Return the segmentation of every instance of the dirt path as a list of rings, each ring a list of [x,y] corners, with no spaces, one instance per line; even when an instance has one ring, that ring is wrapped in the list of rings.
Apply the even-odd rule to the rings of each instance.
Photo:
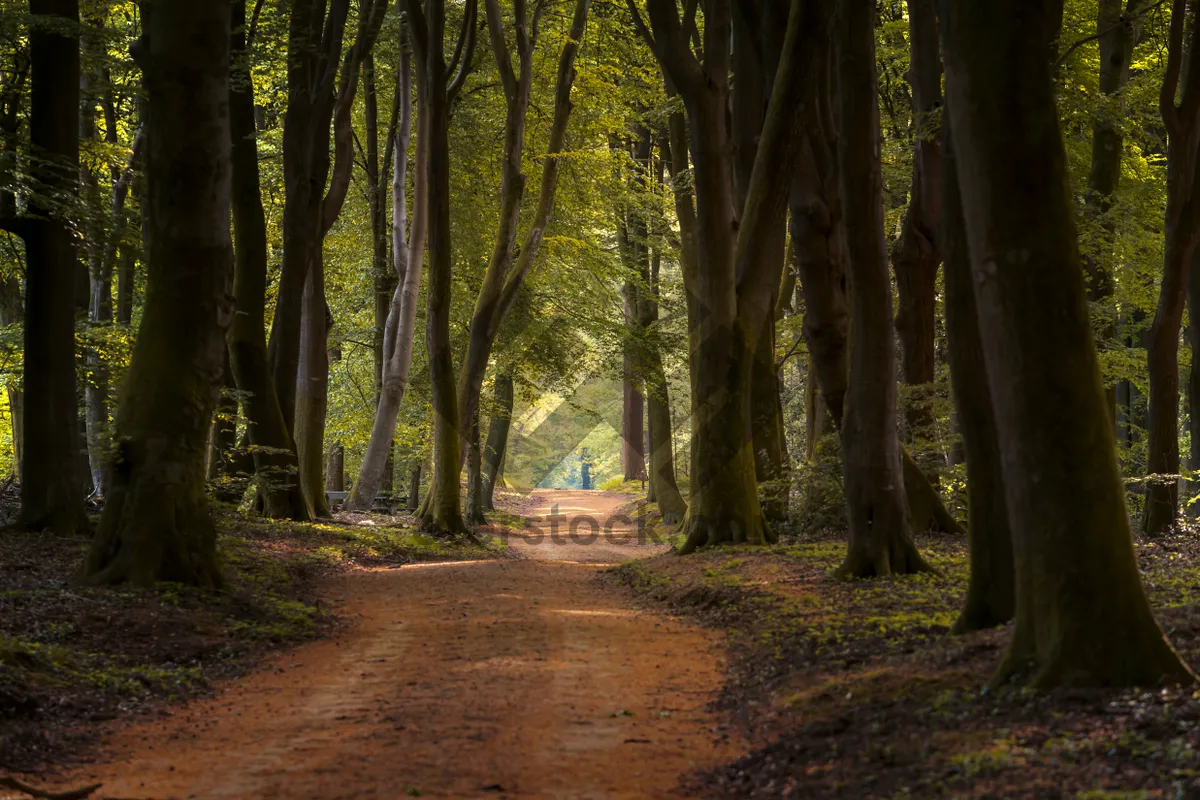
[[[740,748],[706,706],[721,685],[721,643],[710,633],[628,607],[627,597],[593,580],[598,567],[654,550],[637,542],[636,525],[619,519],[589,544],[590,516],[603,527],[626,497],[598,492],[542,492],[525,512],[548,518],[554,504],[565,519],[540,521],[535,535],[511,542],[527,559],[419,565],[340,576],[330,593],[357,622],[338,636],[294,650],[210,700],[195,703],[171,717],[127,727],[111,738],[99,765],[74,777],[105,782],[101,794],[121,797],[272,798],[531,797],[610,798],[677,796],[680,775],[736,757]]]

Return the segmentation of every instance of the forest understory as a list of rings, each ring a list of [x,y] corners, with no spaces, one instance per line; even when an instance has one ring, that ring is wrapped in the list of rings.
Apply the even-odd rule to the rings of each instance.
[[[685,559],[665,555],[626,564],[614,571],[643,604],[697,620],[729,635],[729,675],[717,707],[732,718],[753,749],[735,762],[689,777],[687,794],[722,797],[872,798],[1200,798],[1200,694],[1192,689],[1036,691],[1010,687],[988,688],[1011,632],[1011,625],[964,635],[949,634],[967,591],[967,544],[964,536],[916,535],[917,547],[938,572],[848,583],[831,577],[844,555],[844,534],[788,535],[774,548],[723,548]],[[1185,660],[1200,661],[1200,544],[1193,529],[1175,536],[1135,542],[1141,575],[1160,624]]]

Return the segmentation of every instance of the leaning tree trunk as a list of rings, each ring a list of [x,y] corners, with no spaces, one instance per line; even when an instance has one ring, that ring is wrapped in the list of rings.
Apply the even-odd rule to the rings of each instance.
[[[1016,566],[1016,619],[1009,650],[996,680],[1001,681],[1034,667],[1030,679],[1035,686],[1156,686],[1166,681],[1192,682],[1195,678],[1163,638],[1142,589],[1132,543],[1105,392],[1094,345],[1068,181],[1066,159],[1045,51],[1056,25],[1053,14],[1038,0],[1000,0],[984,3],[944,2],[941,6],[949,116],[958,171],[980,335],[996,423]]]
[[[896,390],[893,356],[892,302],[884,234],[874,36],[875,8],[874,0],[849,0],[843,7],[836,47],[840,127],[839,147],[848,249],[848,276],[851,316],[850,374],[842,427],[843,474],[849,526],[849,550],[838,574],[844,577],[869,577],[918,572],[929,569],[912,544],[904,494],[905,483],[896,424]]]
[[[957,634],[999,626],[1012,619],[1015,609],[1014,566],[1012,536],[1009,526],[996,422],[989,392],[972,281],[970,259],[963,222],[957,170],[948,133],[950,128],[943,126],[943,201],[941,226],[945,256],[944,270],[945,314],[951,376],[957,419],[966,455],[969,520],[970,579],[965,604],[952,631]]]
[[[138,53],[148,97],[147,132],[148,201],[153,229],[150,235],[148,288],[143,317],[117,416],[117,449],[111,490],[83,571],[92,583],[130,582],[145,587],[162,580],[201,586],[219,586],[221,576],[204,489],[204,446],[222,376],[225,348],[224,331],[234,312],[228,295],[233,257],[229,229],[231,182],[228,84],[231,10],[228,1],[145,6],[143,46]]]
[[[230,110],[233,226],[237,244],[234,265],[235,314],[227,335],[231,366],[236,385],[243,394],[243,406],[255,474],[256,485],[266,517],[306,521],[312,512],[305,502],[298,483],[298,464],[295,449],[272,379],[265,335],[265,302],[268,258],[265,217],[261,198],[253,96],[247,59],[245,0],[235,0],[231,3],[233,28],[230,91]]]
[[[483,453],[483,501],[486,510],[495,511],[494,494],[497,483],[502,478],[508,437],[511,424],[514,397],[512,376],[508,374],[497,374],[495,378],[494,399],[490,418],[489,429]]]
[[[83,477],[79,446],[75,361],[75,286],[78,267],[72,235],[66,223],[45,200],[51,195],[74,193],[79,156],[79,10],[77,0],[31,0],[30,11],[40,22],[30,29],[31,84],[29,122],[31,150],[43,155],[36,167],[43,191],[30,196],[29,217],[19,220],[26,249],[26,292],[24,336],[24,389],[26,404],[24,420],[20,527],[69,535],[89,528],[83,504]]]

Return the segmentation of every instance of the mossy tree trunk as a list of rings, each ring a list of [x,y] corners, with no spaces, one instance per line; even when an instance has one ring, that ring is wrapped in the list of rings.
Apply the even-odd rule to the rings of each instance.
[[[84,508],[83,467],[79,446],[75,359],[75,289],[78,266],[73,237],[67,225],[44,200],[45,195],[74,193],[79,164],[79,8],[77,0],[31,0],[29,133],[31,149],[42,156],[33,167],[45,191],[31,196],[28,217],[3,221],[23,237],[26,251],[26,292],[24,322],[24,413],[20,527],[71,535],[89,528]]]
[[[1195,680],[1158,629],[1141,585],[1114,446],[1114,436],[1094,343],[1068,183],[1067,165],[1046,51],[1059,25],[1054,12],[1035,0],[960,3],[942,0],[941,19],[945,49],[947,99],[983,354],[999,443],[1016,570],[1016,614],[1012,640],[996,680],[1019,676],[1038,686],[1130,686]],[[1182,36],[1182,17],[1172,19],[1172,34]]]
[[[839,31],[835,39],[840,130],[839,153],[848,253],[847,272],[851,314],[850,374],[842,425],[843,474],[849,525],[848,555],[838,571],[842,577],[871,577],[918,572],[929,569],[912,543],[904,491],[905,482],[896,423],[896,388],[893,353],[892,301],[884,234],[874,33],[876,8],[873,0],[850,0],[842,5]]]
[[[150,236],[148,287],[143,316],[117,416],[117,447],[112,486],[83,572],[90,583],[128,582],[143,586],[166,580],[201,586],[219,586],[221,577],[204,488],[204,460],[207,435],[223,373],[225,346],[224,332],[234,312],[228,295],[232,276],[232,249],[229,230],[231,183],[228,81],[230,41],[230,2],[146,6],[143,38],[137,52],[148,96],[147,131],[147,169]]]

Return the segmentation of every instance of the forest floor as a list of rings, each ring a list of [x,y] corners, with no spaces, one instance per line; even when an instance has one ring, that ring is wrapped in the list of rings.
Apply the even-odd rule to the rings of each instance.
[[[500,797],[680,797],[679,779],[697,769],[714,769],[746,750],[712,706],[725,680],[723,635],[630,606],[630,592],[603,571],[633,557],[663,552],[667,546],[643,538],[636,522],[621,513],[631,498],[613,492],[538,492],[500,519],[533,519],[524,531],[497,527],[506,557],[360,568],[324,577],[320,596],[346,624],[334,635],[269,658],[263,667],[222,685],[215,694],[110,730],[89,764],[51,777],[56,785],[104,784],[97,797],[392,798],[407,796]]]
[[[785,536],[782,545],[763,549],[724,549],[683,559],[663,555],[626,564],[617,571],[642,602],[698,620],[729,637],[730,669],[717,709],[730,716],[752,751],[727,764],[692,776],[689,786],[696,795],[738,797],[853,798],[1200,798],[1200,693],[1190,688],[1149,691],[1061,691],[1038,693],[1017,688],[985,689],[1008,641],[1009,628],[949,637],[967,586],[967,557],[964,537],[918,536],[918,546],[939,571],[935,574],[846,583],[830,577],[845,554],[844,535]],[[1200,668],[1200,541],[1193,532],[1137,545],[1143,580],[1167,636],[1191,665]]]
[[[949,637],[966,585],[966,546],[962,537],[921,536],[917,542],[937,574],[847,583],[830,577],[845,551],[842,535],[788,535],[771,549],[728,548],[677,559],[659,534],[653,508],[617,492],[544,492],[506,498],[486,544],[434,542],[385,517],[355,514],[321,526],[250,523],[228,512],[222,542],[231,586],[217,595],[164,586],[153,592],[82,588],[70,580],[86,542],[6,534],[0,538],[0,769],[31,775],[37,784],[66,787],[102,782],[97,798],[687,797],[916,798],[1200,798],[1200,694],[1192,690],[1031,692],[1015,688],[985,689],[1006,643],[1007,629]],[[1190,663],[1200,666],[1200,540],[1192,533],[1137,545],[1144,583],[1168,636]]]
[[[417,535],[378,515],[347,515],[334,522],[307,524],[250,521],[229,507],[218,507],[219,546],[227,584],[220,592],[205,592],[165,583],[152,590],[83,586],[75,579],[89,541],[86,537],[64,538],[0,529],[0,772],[37,773],[71,763],[111,730],[133,718],[170,714],[169,704],[209,694],[214,687],[243,676],[271,652],[337,631],[345,622],[329,608],[323,586],[335,577],[368,569],[420,562],[500,556],[505,550],[493,544],[448,543]],[[16,516],[15,496],[0,497],[0,516]]]

